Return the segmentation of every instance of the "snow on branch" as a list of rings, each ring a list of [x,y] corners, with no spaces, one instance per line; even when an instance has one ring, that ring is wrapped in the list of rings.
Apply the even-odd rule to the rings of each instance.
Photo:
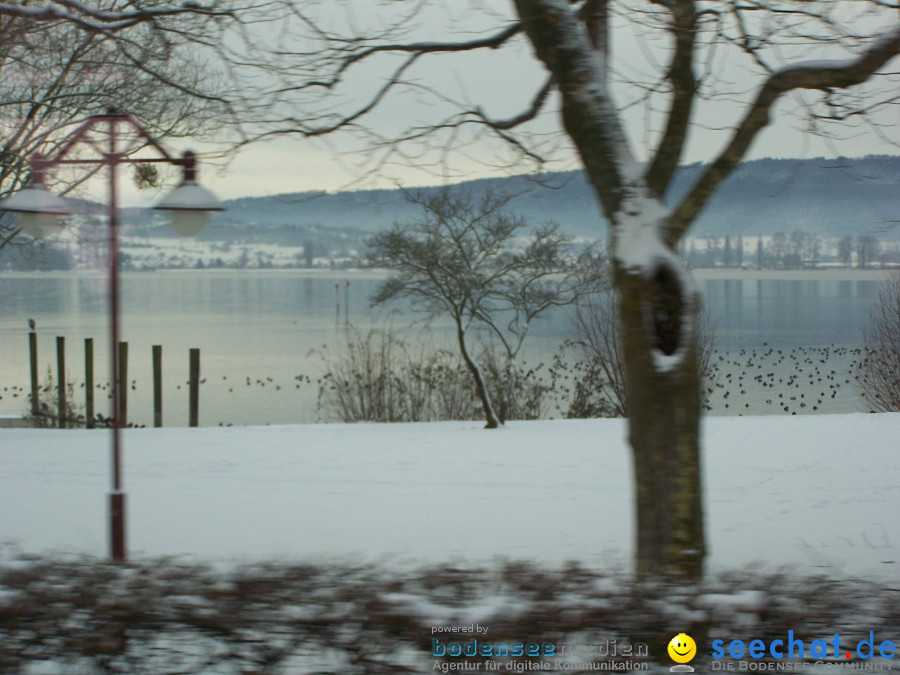
[[[86,30],[94,32],[116,32],[146,22],[161,18],[188,14],[214,16],[224,16],[232,14],[231,10],[216,9],[212,6],[202,6],[193,2],[185,2],[179,7],[120,11],[107,11],[94,8],[76,0],[54,0],[53,2],[32,6],[26,6],[0,3],[0,16],[16,17],[41,22],[68,21]]]
[[[608,62],[605,41],[597,34],[591,36],[575,9],[565,0],[515,0],[517,11],[537,56],[556,80],[562,99],[563,125],[575,144],[607,214],[619,212],[623,186],[640,179],[637,163],[629,148],[622,122],[610,92],[607,77]]]

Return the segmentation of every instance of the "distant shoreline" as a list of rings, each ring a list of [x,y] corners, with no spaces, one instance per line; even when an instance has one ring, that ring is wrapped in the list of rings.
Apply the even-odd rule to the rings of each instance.
[[[691,270],[691,274],[698,280],[809,280],[826,280],[849,281],[865,280],[869,281],[886,279],[892,271],[896,271],[900,268],[884,268],[866,269],[835,267],[797,270],[751,269],[744,270],[736,269],[712,268],[700,268]]]
[[[900,271],[898,267],[865,269],[836,267],[794,270],[715,268],[698,268],[689,270],[693,277],[699,280],[826,280],[849,281],[878,281],[887,278],[891,272]],[[282,275],[335,278],[383,278],[389,274],[388,270],[355,268],[333,270],[318,268],[246,268],[173,268],[122,270],[128,276],[154,274],[196,276],[220,276],[232,274],[270,275]],[[108,273],[106,269],[79,269],[75,270],[25,271],[0,270],[0,278],[61,278],[73,275],[83,277],[106,277]]]

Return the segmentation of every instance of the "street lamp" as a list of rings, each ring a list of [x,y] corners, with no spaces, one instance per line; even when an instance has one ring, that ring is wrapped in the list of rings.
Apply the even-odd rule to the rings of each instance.
[[[106,113],[90,116],[64,140],[54,155],[48,157],[37,153],[30,158],[31,179],[28,186],[0,202],[0,210],[16,213],[23,232],[35,238],[41,237],[71,211],[63,200],[46,189],[44,177],[46,170],[65,165],[108,166],[109,204],[109,296],[112,387],[112,398],[110,419],[112,428],[112,487],[109,497],[110,553],[113,560],[125,560],[125,494],[122,488],[120,387],[127,385],[119,381],[119,365],[117,357],[120,330],[119,321],[119,302],[118,186],[117,181],[118,166],[125,164],[166,163],[183,167],[183,181],[154,208],[169,211],[175,228],[180,234],[195,235],[205,227],[210,212],[223,210],[222,205],[211,192],[196,183],[196,158],[192,152],[186,152],[182,158],[174,158],[154,139],[136,118],[111,108]],[[72,158],[69,153],[78,145],[90,146],[100,156],[91,158]],[[139,158],[129,156],[145,144],[161,155],[156,158]],[[96,133],[105,134],[105,145],[91,135]]]
[[[37,152],[33,157],[30,183],[27,187],[15,193],[0,203],[0,209],[16,213],[22,232],[36,239],[42,238],[49,231],[54,230],[59,217],[69,215],[71,211],[63,199],[47,191],[44,181],[44,173],[43,168],[35,168],[36,163],[39,167],[44,161],[44,157]]]

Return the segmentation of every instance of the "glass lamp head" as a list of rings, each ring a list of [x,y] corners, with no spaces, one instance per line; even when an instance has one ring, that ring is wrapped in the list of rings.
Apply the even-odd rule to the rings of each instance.
[[[211,191],[196,183],[196,162],[193,153],[187,152],[182,161],[184,168],[184,181],[153,208],[157,210],[169,211],[174,229],[183,236],[195,236],[203,230],[208,222],[210,212],[223,211],[224,209],[221,203]]]
[[[6,211],[15,214],[23,233],[36,239],[41,238],[48,234],[61,228],[60,218],[71,214],[71,210],[63,199],[47,191],[42,181],[33,181],[31,185],[15,193],[0,203],[0,211]]]

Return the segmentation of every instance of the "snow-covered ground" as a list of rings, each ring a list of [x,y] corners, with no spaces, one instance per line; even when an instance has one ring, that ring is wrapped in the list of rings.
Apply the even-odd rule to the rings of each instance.
[[[592,566],[627,568],[631,558],[633,527],[631,468],[623,420],[556,421],[513,423],[498,431],[485,431],[476,423],[387,424],[127,430],[124,434],[124,485],[128,501],[128,545],[131,556],[187,555],[216,560],[346,556],[399,563],[524,558],[550,563],[573,559]],[[712,568],[795,565],[799,571],[897,578],[900,564],[900,455],[900,414],[706,419],[704,457],[707,526]],[[59,550],[105,556],[110,463],[109,431],[0,429],[0,540],[34,552]]]

